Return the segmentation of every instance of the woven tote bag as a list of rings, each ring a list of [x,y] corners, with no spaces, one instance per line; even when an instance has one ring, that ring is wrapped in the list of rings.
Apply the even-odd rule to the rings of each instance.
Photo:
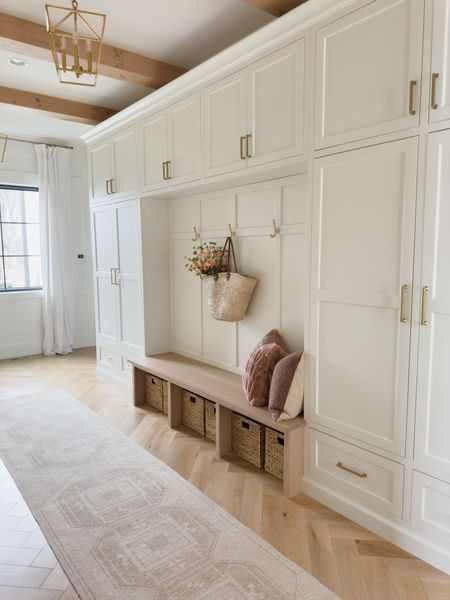
[[[235,254],[231,237],[228,237],[224,245],[223,252],[219,261],[217,274],[203,279],[203,283],[205,287],[206,291],[209,314],[215,319],[221,321],[234,322],[241,321],[245,315],[254,290],[257,283],[257,279],[239,274],[237,270]],[[222,265],[223,257],[226,257],[227,263],[227,268],[226,272],[220,272]],[[234,271],[231,271],[231,260],[233,260],[234,266]]]

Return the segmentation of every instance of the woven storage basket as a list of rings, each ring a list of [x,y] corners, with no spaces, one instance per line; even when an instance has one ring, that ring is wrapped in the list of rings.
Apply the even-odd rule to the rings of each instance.
[[[276,431],[270,428],[266,427],[265,432],[265,460],[264,467],[266,471],[283,480],[284,452],[284,434]]]
[[[232,451],[252,464],[259,468],[263,468],[264,464],[264,447],[265,429],[263,425],[251,420],[236,413],[232,413]]]
[[[206,438],[214,442],[216,441],[216,404],[213,402],[205,400],[205,434]]]
[[[168,382],[164,380],[163,379],[162,388],[163,406],[163,410],[164,414],[168,415]]]
[[[189,428],[203,436],[205,435],[204,399],[183,389],[182,397],[183,401],[183,424]]]
[[[254,290],[257,283],[257,279],[239,274],[237,267],[232,238],[228,237],[224,245],[217,268],[217,274],[203,278],[203,284],[206,292],[209,314],[218,321],[236,322],[241,321],[245,315]],[[234,272],[232,271],[231,262],[234,262]],[[227,272],[222,272],[225,267]]]
[[[163,411],[163,380],[150,374],[146,374],[145,379],[145,391],[146,403],[158,410]]]
[[[216,276],[209,276],[203,280],[206,291],[209,314],[217,320],[231,322],[237,322],[242,320],[245,316],[251,298],[257,282],[254,278],[245,276],[237,273],[221,273]]]

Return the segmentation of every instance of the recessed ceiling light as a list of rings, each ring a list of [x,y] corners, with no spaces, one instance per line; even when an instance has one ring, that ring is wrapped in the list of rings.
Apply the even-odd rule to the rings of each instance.
[[[15,57],[13,58],[8,59],[8,63],[12,66],[17,67],[24,67],[28,66],[28,63],[25,59]]]

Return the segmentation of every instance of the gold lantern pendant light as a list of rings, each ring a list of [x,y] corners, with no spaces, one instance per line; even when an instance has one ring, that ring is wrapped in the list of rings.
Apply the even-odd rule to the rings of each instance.
[[[54,61],[60,82],[65,83],[92,87],[96,85],[106,20],[106,15],[99,13],[79,10],[77,1],[73,0],[71,8],[46,4],[47,29]]]

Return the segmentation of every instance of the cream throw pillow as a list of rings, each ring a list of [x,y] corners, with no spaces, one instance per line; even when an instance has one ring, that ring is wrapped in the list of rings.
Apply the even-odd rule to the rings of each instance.
[[[304,395],[304,353],[303,353],[295,372],[286,400],[283,411],[278,418],[277,421],[282,421],[291,419],[296,417],[303,411]]]

